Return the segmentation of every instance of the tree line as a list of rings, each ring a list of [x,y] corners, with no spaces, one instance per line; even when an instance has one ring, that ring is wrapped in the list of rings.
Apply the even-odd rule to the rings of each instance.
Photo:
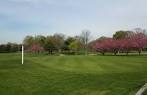
[[[80,54],[82,53],[87,54],[88,50],[88,44],[90,40],[90,31],[86,30],[84,30],[79,36],[69,37],[67,37],[63,34],[59,34],[57,33],[53,35],[45,36],[40,35],[34,36],[26,36],[23,42],[23,43],[25,47],[26,52],[35,52],[33,53],[47,52],[49,54],[62,54],[60,53],[67,54]]]
[[[0,53],[6,53],[17,52],[21,50],[21,44],[13,43],[8,42],[7,44],[1,44],[0,47]]]
[[[126,53],[128,56],[128,54],[134,52],[139,52],[137,53],[141,54],[141,52],[147,49],[147,39],[146,30],[139,28],[137,28],[131,31],[123,31],[125,30],[118,31],[114,33],[112,38],[103,36],[96,39],[97,40],[92,40],[90,31],[88,30],[86,30],[82,31],[80,35],[72,37],[67,37],[63,34],[55,33],[57,34],[45,36],[41,35],[33,36],[26,36],[23,41],[23,43],[26,52],[40,53],[55,54],[83,54],[87,55],[89,53],[100,53],[103,55],[105,55],[107,53],[112,53],[115,55],[117,55],[119,53]],[[21,50],[21,45],[19,44],[13,43],[10,43],[6,44],[0,45],[0,52],[16,52]]]
[[[127,56],[129,54],[127,53],[132,53],[137,51],[139,54],[139,56],[144,49],[144,52],[147,48],[147,38],[146,31],[139,28],[137,28],[133,31],[120,31],[116,32],[113,36],[113,38],[109,38],[105,37],[100,38],[94,41],[92,45],[93,49],[97,52],[99,52],[103,55],[105,55],[105,53],[114,53],[114,55],[117,55],[119,53],[126,53]]]

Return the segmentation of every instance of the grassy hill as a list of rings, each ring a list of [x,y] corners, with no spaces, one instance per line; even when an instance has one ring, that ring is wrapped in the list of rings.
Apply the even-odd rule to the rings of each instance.
[[[31,55],[25,54],[25,63],[23,66],[21,63],[21,54],[0,54],[0,94],[3,95],[59,95],[134,95],[139,88],[145,83],[147,82],[147,56],[111,56],[59,56],[37,55]]]

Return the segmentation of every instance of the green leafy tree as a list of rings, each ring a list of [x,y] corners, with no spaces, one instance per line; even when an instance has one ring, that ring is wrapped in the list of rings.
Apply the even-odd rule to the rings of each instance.
[[[64,50],[70,50],[69,45],[76,40],[74,37],[68,37],[64,42],[64,48],[63,46]]]
[[[122,31],[118,31],[113,35],[113,39],[124,39],[129,35],[127,34],[131,31],[124,31],[120,30]]]
[[[45,42],[45,50],[48,51],[49,54],[53,54],[53,51],[56,50],[54,42],[54,37],[52,36],[47,36]]]
[[[64,45],[64,41],[65,37],[63,34],[54,34],[52,40],[56,49],[57,49],[60,54],[61,52],[61,51]]]
[[[96,41],[103,41],[107,39],[110,39],[110,37],[103,36],[99,37]]]
[[[32,36],[26,36],[24,39],[23,43],[26,49],[30,47],[31,47],[34,42],[34,37]]]
[[[34,40],[34,44],[38,44],[43,47],[44,47],[45,43],[46,37],[41,35],[39,35],[35,37]]]
[[[77,52],[81,49],[82,45],[82,43],[78,40],[73,41],[71,44],[70,42],[69,48],[77,54]]]

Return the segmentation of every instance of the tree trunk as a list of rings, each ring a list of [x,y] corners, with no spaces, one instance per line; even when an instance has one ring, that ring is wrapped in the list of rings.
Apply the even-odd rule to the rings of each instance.
[[[138,51],[139,55],[141,55],[142,49],[139,49]]]
[[[118,52],[119,51],[114,51],[114,55],[116,56]]]
[[[105,54],[103,51],[102,55],[104,56]]]
[[[128,52],[126,52],[126,55],[128,55]]]
[[[129,51],[127,51],[126,54],[127,56],[129,53]]]

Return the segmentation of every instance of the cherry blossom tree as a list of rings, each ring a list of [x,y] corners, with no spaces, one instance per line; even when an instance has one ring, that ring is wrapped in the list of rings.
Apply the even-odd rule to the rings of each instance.
[[[130,37],[132,48],[132,49],[136,49],[140,55],[142,51],[145,47],[146,43],[146,37],[144,33],[133,33],[135,34]]]
[[[103,54],[103,55],[107,52],[111,52],[115,54],[116,55],[117,54],[119,49],[119,45],[118,41],[110,38],[108,39],[104,39],[106,40],[96,42],[96,46],[94,47],[96,50],[97,51]]]
[[[39,53],[44,51],[44,48],[38,44],[34,44],[26,51],[30,52]]]
[[[99,39],[96,43],[95,41],[94,49],[98,52],[102,53],[103,55],[107,52],[111,52],[114,53],[115,56],[118,52],[126,53],[128,55],[129,52],[132,51],[137,51],[139,54],[140,55],[143,49],[147,48],[147,39],[146,35],[142,32],[134,32],[136,33],[130,33],[132,34],[127,37],[128,38],[120,39],[114,39],[110,38],[100,41]]]

